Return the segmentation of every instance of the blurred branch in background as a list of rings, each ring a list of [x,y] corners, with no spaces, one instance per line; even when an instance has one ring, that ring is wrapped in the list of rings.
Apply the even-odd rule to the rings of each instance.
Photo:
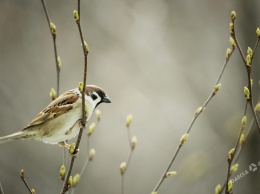
[[[88,154],[88,155],[82,168],[80,172],[76,181],[73,181],[72,185],[72,189],[71,194],[74,194],[75,192],[75,188],[77,184],[78,184],[81,179],[81,178],[85,172],[88,166],[93,160],[96,154],[96,152],[94,148],[91,148],[90,150],[90,138],[95,130],[97,126],[94,122],[91,125],[90,123],[87,133],[87,144],[86,151]],[[97,121],[97,124],[100,122],[101,114],[100,110],[98,109],[96,109],[95,113]],[[75,176],[77,176],[76,174],[73,179],[74,180],[75,180]]]
[[[221,71],[218,77],[214,88],[213,89],[212,93],[210,95],[203,105],[196,110],[193,118],[185,134],[181,137],[180,142],[173,156],[165,170],[162,175],[159,181],[152,192],[152,194],[156,194],[161,185],[166,178],[168,177],[167,174],[169,171],[179,152],[186,141],[193,126],[199,116],[205,109],[208,104],[211,100],[216,94],[219,90],[221,86],[220,81],[226,67],[231,56],[234,51],[235,47],[233,43],[231,41],[231,49],[228,48],[226,52],[226,59],[223,66]]]
[[[2,189],[1,181],[0,183],[0,194],[4,194],[3,187]]]
[[[126,118],[126,122],[127,132],[129,144],[131,150],[127,159],[126,162],[122,162],[120,165],[121,181],[121,193],[124,194],[125,192],[125,174],[127,169],[128,169],[132,156],[132,155],[137,143],[137,140],[136,136],[131,136],[130,127],[130,126],[132,122],[133,117],[130,113]]]
[[[258,112],[259,102],[255,107],[253,104],[253,94],[252,90],[253,80],[251,77],[251,73],[253,61],[253,58],[260,40],[260,30],[258,27],[256,30],[256,34],[257,40],[256,42],[253,50],[249,47],[248,46],[247,52],[247,56],[245,57],[243,53],[239,43],[238,42],[235,31],[235,24],[234,24],[236,17],[236,12],[232,10],[231,14],[230,33],[234,41],[234,43],[237,47],[242,60],[243,60],[247,73],[247,82],[248,80],[247,86],[244,87],[244,94],[246,99],[244,111],[238,136],[236,142],[235,147],[230,150],[228,154],[227,161],[228,162],[227,177],[225,182],[223,186],[217,185],[215,189],[215,193],[218,194],[223,192],[225,187],[225,194],[231,194],[233,189],[233,184],[232,180],[230,180],[231,175],[235,172],[236,172],[238,168],[238,164],[237,162],[242,150],[243,146],[245,142],[245,137],[243,132],[246,126],[247,120],[247,110],[248,104],[250,105],[253,115],[254,119],[251,123],[248,131],[248,135],[252,127],[253,123],[253,121],[257,124],[258,131],[260,132],[260,130],[257,115],[256,113]]]
[[[47,21],[49,26],[50,32],[52,36],[54,49],[55,62],[56,66],[57,77],[56,90],[57,96],[59,96],[60,81],[60,77],[61,61],[60,56],[58,56],[57,51],[56,40],[57,32],[56,27],[54,23],[50,21],[49,16],[44,0],[41,0],[44,10]]]
[[[20,173],[20,177],[28,190],[31,194],[35,194],[35,190],[30,188],[26,180],[25,179],[25,174],[23,168]]]

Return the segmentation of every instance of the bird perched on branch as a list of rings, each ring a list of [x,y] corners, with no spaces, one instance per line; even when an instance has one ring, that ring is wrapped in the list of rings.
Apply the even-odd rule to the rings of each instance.
[[[79,132],[81,126],[82,112],[82,95],[79,88],[75,88],[64,93],[57,98],[53,101],[34,118],[29,125],[20,131],[6,136],[0,137],[0,144],[19,139],[26,139],[42,141],[46,143],[53,144],[58,144],[67,148],[71,146],[64,141],[71,139],[76,136]],[[107,103],[111,103],[110,99],[109,99],[104,90],[99,87],[92,85],[86,85],[85,92],[85,99],[86,121],[88,121],[92,114],[95,108],[102,102]]]

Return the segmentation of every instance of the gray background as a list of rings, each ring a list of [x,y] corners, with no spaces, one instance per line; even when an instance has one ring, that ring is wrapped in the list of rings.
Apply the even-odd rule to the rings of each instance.
[[[95,159],[89,166],[76,189],[75,193],[106,193],[110,194],[121,193],[121,179],[119,171],[119,164],[126,160],[130,152],[124,118],[130,113],[134,116],[130,134],[138,136],[138,144],[126,174],[125,194],[130,193],[140,194],[151,193],[177,146],[181,136],[186,130],[197,107],[201,106],[211,92],[224,61],[226,48],[229,47],[229,32],[230,12],[235,9],[237,13],[236,30],[244,52],[248,46],[253,47],[256,40],[255,31],[260,25],[260,1],[228,1],[224,0],[212,1],[198,0],[194,1],[156,0],[108,0],[104,1],[82,1],[82,29],[90,48],[88,74],[88,83],[97,85],[105,89],[113,103],[100,105],[102,120],[91,138],[91,147],[95,148],[97,153]],[[0,121],[1,125],[0,132],[1,136],[16,132],[28,124],[34,116],[50,102],[49,93],[51,87],[56,87],[56,73],[52,40],[40,0],[0,0]],[[222,88],[193,127],[190,136],[171,169],[177,171],[178,175],[165,181],[158,192],[163,194],[214,193],[215,184],[224,182],[227,167],[226,154],[235,144],[243,111],[244,103],[243,88],[246,84],[246,72],[239,55],[235,51],[221,81]],[[34,141],[17,141],[0,145],[0,180],[6,193],[28,193],[19,176],[20,169],[25,169],[26,178],[31,187],[35,188],[37,193],[59,193],[62,186],[58,173],[62,160],[62,149],[58,146],[49,145]],[[76,1],[46,0],[51,19],[57,27],[57,35],[58,53],[62,59],[61,82],[61,92],[75,87],[82,80],[83,58],[78,31],[73,18],[73,11],[76,7]],[[259,135],[254,127],[250,140],[241,156],[239,168],[235,176],[248,169],[248,164],[260,162],[259,147]],[[234,193],[259,193],[260,167],[258,171],[250,173],[234,184]],[[80,171],[87,156],[85,134],[80,147],[80,154],[75,163],[73,174]],[[258,94],[259,66],[259,49],[253,66],[254,92]]]

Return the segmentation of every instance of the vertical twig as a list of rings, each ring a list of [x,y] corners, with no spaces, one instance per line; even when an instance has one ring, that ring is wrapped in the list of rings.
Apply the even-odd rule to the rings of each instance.
[[[94,131],[96,127],[96,125],[97,124],[93,123],[89,126],[87,134],[87,144],[86,149],[88,153],[89,153],[81,170],[79,174],[79,178],[77,182],[79,182],[83,174],[91,161],[93,161],[94,158],[96,153],[95,149],[90,149],[90,138]],[[97,122],[101,121],[100,120],[100,113],[97,117],[97,111],[98,113],[101,111],[97,110],[96,109],[96,114]],[[71,194],[73,194],[75,190],[75,189],[73,186]]]
[[[228,165],[226,181],[225,185],[226,185],[225,189],[225,193],[228,194],[231,192],[228,190],[228,186],[229,180],[232,174],[231,167],[232,167],[232,163],[234,159],[234,157],[237,152],[239,146],[240,138],[244,129],[245,129],[246,119],[245,119],[246,117],[248,102],[247,100],[245,106],[244,110],[243,117],[240,128],[238,136],[235,147],[232,152],[228,154],[228,160],[227,158],[228,164]],[[224,188],[223,186],[221,191],[221,193]]]
[[[88,48],[84,40],[81,28],[80,21],[80,0],[78,0],[78,10],[76,11],[74,11],[74,18],[78,27],[78,28],[80,35],[82,45],[84,56],[84,71],[83,82],[82,97],[82,116],[81,123],[82,127],[80,129],[75,147],[75,153],[78,150],[82,135],[84,129],[86,124],[86,118],[85,99],[85,93],[87,74],[87,64]],[[74,163],[76,157],[73,155],[71,159],[67,175],[62,189],[61,194],[64,194],[68,189],[68,183]]]
[[[235,11],[232,11],[231,14],[230,33],[233,40],[233,44],[237,47],[240,55],[246,68],[247,74],[247,87],[244,88],[244,92],[246,97],[246,103],[245,105],[244,112],[238,136],[235,147],[229,151],[228,158],[228,170],[226,179],[222,187],[219,185],[215,188],[217,188],[217,192],[215,192],[219,194],[222,193],[225,189],[225,193],[228,194],[232,193],[232,184],[230,189],[229,187],[229,179],[233,172],[233,170],[237,168],[235,166],[239,158],[243,148],[246,140],[252,128],[254,121],[256,122],[257,127],[260,133],[260,127],[258,119],[256,113],[257,112],[254,107],[253,102],[252,86],[251,79],[251,71],[253,58],[259,43],[260,39],[260,30],[258,27],[256,31],[257,39],[253,51],[249,46],[247,52],[247,56],[245,57],[243,53],[239,43],[236,37],[235,28],[235,23],[236,15]],[[254,120],[251,121],[248,132],[246,138],[244,138],[244,134],[242,133],[245,127],[246,121],[246,115],[247,109],[248,103],[253,113]],[[243,134],[243,138],[241,138],[242,136]]]
[[[137,139],[136,136],[131,137],[130,126],[132,122],[132,116],[130,113],[126,118],[126,122],[127,132],[129,144],[131,150],[128,157],[126,162],[121,163],[120,167],[121,179],[121,190],[122,194],[124,194],[125,176],[126,171],[129,166],[131,158],[132,158],[133,152],[135,148],[137,143]]]
[[[54,51],[55,60],[56,68],[57,77],[56,84],[56,92],[57,96],[59,96],[60,80],[60,67],[61,63],[57,53],[56,38],[56,28],[54,24],[50,21],[48,11],[46,6],[44,0],[41,0],[44,10],[48,25],[49,26],[50,32],[52,36]],[[66,165],[66,160],[67,150],[65,147],[63,150],[63,164]]]
[[[0,194],[4,194],[3,188],[1,184],[1,181],[0,183]]]
[[[232,20],[230,24],[230,31],[231,35],[234,40],[239,51],[241,57],[243,61],[246,68],[247,74],[247,86],[249,90],[249,94],[250,96],[248,100],[253,115],[258,129],[259,134],[260,132],[260,124],[258,119],[254,110],[253,100],[252,87],[251,80],[251,76],[252,64],[255,52],[259,43],[260,37],[257,33],[257,40],[253,50],[252,52],[251,47],[248,51],[246,58],[243,53],[239,43],[236,37],[235,28],[235,23],[236,15],[234,11],[232,12],[231,13],[231,18]],[[232,18],[232,13],[235,16],[233,17]],[[248,53],[251,52],[253,53]]]
[[[87,167],[90,161],[92,161],[95,154],[95,150],[94,149],[90,149],[90,138],[96,127],[96,124],[94,123],[92,123],[89,127],[87,135],[87,145],[86,147],[89,154],[81,170],[80,174],[80,178],[81,178]],[[99,120],[98,121],[99,123]]]
[[[57,76],[57,83],[56,81],[57,86],[56,93],[57,91],[57,96],[59,96],[60,74],[60,68],[58,60],[57,48],[56,43],[56,28],[54,24],[50,21],[49,16],[44,0],[41,0],[44,10],[48,24],[50,31],[51,34],[53,39],[54,52],[55,56],[55,60]]]

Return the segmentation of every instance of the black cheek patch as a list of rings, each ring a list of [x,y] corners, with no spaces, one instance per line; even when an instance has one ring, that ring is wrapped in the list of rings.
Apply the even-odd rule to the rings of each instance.
[[[92,93],[91,96],[92,99],[95,100],[97,99],[97,96],[96,95]]]

